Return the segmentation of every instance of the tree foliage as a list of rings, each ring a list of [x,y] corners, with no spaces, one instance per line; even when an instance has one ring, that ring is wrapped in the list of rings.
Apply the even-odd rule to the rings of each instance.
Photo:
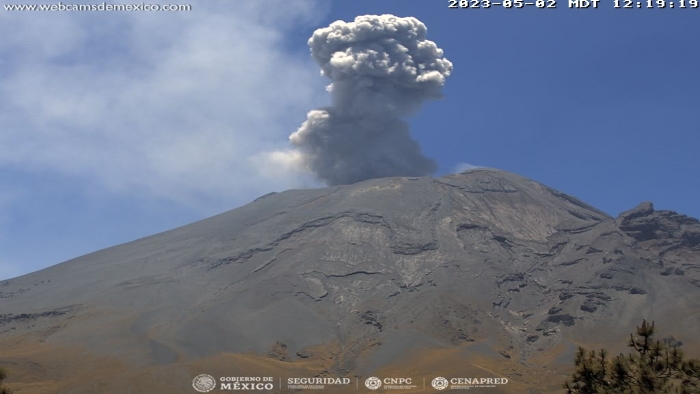
[[[611,358],[606,350],[602,349],[598,352],[579,347],[575,356],[576,370],[564,386],[568,394],[700,394],[700,360],[686,359],[680,349],[653,338],[655,331],[654,323],[649,324],[644,320],[636,330],[636,335],[631,333],[628,345],[634,350],[626,356],[622,354]]]

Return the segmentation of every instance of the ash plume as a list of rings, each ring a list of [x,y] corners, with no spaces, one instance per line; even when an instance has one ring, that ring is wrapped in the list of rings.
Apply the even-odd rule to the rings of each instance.
[[[308,42],[313,59],[320,65],[322,74],[332,80],[327,89],[332,98],[332,106],[309,111],[305,122],[290,137],[290,141],[301,154],[301,160],[319,179],[330,185],[349,184],[368,179],[395,176],[422,176],[432,174],[437,168],[435,161],[424,156],[419,145],[410,135],[409,125],[401,119],[419,110],[424,100],[441,98],[441,90],[453,67],[435,43],[426,39],[427,27],[415,17],[398,17],[391,15],[367,15],[358,17],[352,22],[336,21],[327,27],[316,30]]]

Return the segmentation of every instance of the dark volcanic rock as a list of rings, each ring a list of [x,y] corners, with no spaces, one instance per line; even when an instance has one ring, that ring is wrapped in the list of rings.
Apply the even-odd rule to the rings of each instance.
[[[624,212],[619,215],[618,220],[618,225],[624,226],[635,219],[642,217],[647,217],[654,213],[653,203],[647,201],[641,203],[634,208],[630,210]]]
[[[296,190],[266,195],[243,207],[177,229],[106,249],[0,284],[0,340],[30,337],[59,347],[75,346],[101,356],[128,357],[132,365],[160,365],[228,354],[258,354],[279,364],[325,357],[334,364],[330,372],[350,374],[392,363],[415,346],[491,348],[491,354],[523,360],[562,344],[620,342],[645,317],[687,342],[694,342],[700,322],[700,226],[697,220],[669,211],[657,211],[647,202],[615,219],[573,197],[511,173],[486,168],[439,178],[388,178],[323,189]]]
[[[549,322],[557,324],[562,324],[566,326],[571,326],[575,324],[575,320],[574,319],[571,315],[565,314],[563,315],[553,315],[549,316],[546,320],[546,322]]]
[[[655,211],[651,202],[643,202],[633,209],[629,211],[624,212],[617,218],[616,223],[626,234],[638,241],[653,241],[654,245],[659,246],[664,246],[673,245],[694,248],[700,246],[700,223],[697,219],[682,215],[672,211]]]

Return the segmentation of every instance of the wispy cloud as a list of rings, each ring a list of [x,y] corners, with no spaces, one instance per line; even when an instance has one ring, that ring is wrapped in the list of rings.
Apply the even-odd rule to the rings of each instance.
[[[469,171],[474,169],[483,168],[483,166],[475,165],[469,163],[463,162],[455,165],[450,173],[455,174]]]
[[[243,200],[271,190],[287,188],[304,181],[301,177],[280,177],[260,155],[287,146],[287,135],[296,128],[308,108],[321,103],[322,83],[306,54],[285,52],[284,36],[291,28],[309,24],[319,16],[313,1],[285,1],[282,8],[268,2],[209,1],[196,4],[192,12],[163,13],[17,12],[0,14],[0,71],[0,171],[42,172],[82,179],[90,187],[126,194],[167,199],[192,206],[199,205],[202,195],[208,203],[212,199]]]
[[[303,169],[294,166],[293,158],[270,157],[270,153],[288,148],[288,136],[302,122],[308,109],[325,104],[324,83],[308,54],[305,40],[327,11],[327,2],[311,0],[273,0],[264,2],[213,0],[197,3],[190,12],[0,12],[0,136],[0,269],[0,278],[18,275],[94,250],[239,206],[267,192],[314,185]]]

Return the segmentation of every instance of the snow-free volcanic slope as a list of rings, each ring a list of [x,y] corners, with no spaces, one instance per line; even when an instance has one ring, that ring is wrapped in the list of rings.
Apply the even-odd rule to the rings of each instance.
[[[697,220],[668,211],[655,211],[648,202],[614,219],[576,199],[531,180],[504,171],[481,169],[439,178],[387,178],[322,189],[296,190],[263,196],[248,205],[196,223],[91,254],[0,284],[0,344],[7,350],[0,354],[0,364],[15,370],[15,384],[32,392],[56,392],[70,388],[80,394],[102,386],[108,392],[155,390],[187,390],[196,373],[292,376],[366,376],[383,372],[437,374],[472,372],[510,378],[507,393],[535,387],[539,390],[558,389],[564,375],[538,376],[541,365],[565,371],[575,344],[621,344],[642,318],[654,319],[663,332],[685,343],[682,347],[697,358],[697,331],[700,326],[700,225]]]

